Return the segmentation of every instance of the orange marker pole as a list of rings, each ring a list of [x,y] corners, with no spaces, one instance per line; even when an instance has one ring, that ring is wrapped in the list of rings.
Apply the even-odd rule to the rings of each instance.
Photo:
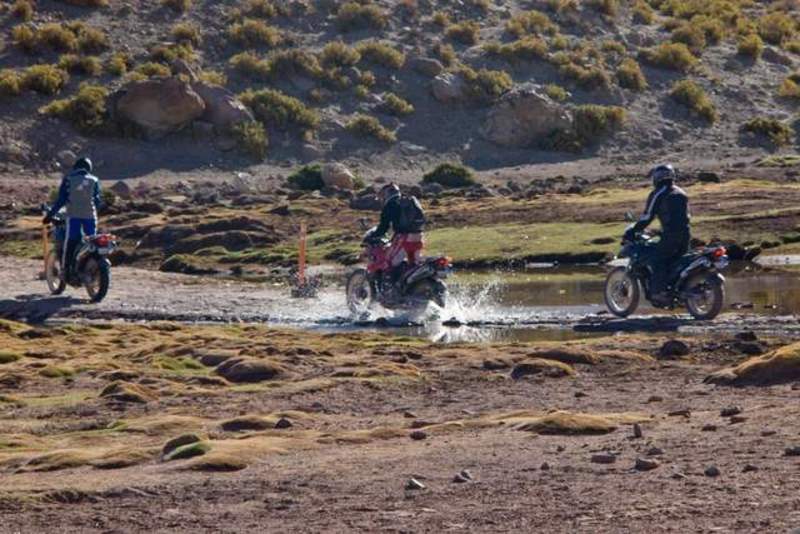
[[[298,264],[298,287],[304,287],[306,282],[305,272],[306,268],[306,234],[307,230],[305,220],[300,225],[299,247]]]
[[[43,260],[45,271],[47,271],[47,260],[49,253],[48,225],[43,225],[42,228],[43,255]]]

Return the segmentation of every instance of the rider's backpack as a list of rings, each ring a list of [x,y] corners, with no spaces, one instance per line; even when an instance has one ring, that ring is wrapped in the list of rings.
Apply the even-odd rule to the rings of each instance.
[[[395,230],[400,233],[418,233],[422,231],[426,221],[423,210],[417,198],[413,196],[402,195],[398,200],[400,211],[398,226]]]

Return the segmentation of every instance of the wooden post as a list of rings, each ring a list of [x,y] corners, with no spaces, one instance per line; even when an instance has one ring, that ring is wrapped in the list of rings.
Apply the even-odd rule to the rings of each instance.
[[[306,266],[306,236],[307,230],[305,221],[300,223],[299,247],[298,262],[298,271],[297,278],[298,287],[303,288],[306,284],[306,278],[305,274]]]

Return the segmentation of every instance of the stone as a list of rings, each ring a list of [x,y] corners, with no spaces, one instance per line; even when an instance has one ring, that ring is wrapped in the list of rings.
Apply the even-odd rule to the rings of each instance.
[[[712,432],[717,431],[718,427],[716,425],[710,424],[706,424],[708,425],[704,425],[701,429],[701,431],[708,432]]]
[[[412,440],[419,441],[427,439],[427,433],[421,430],[416,430],[411,432],[409,436]]]
[[[647,456],[661,456],[664,454],[664,450],[658,447],[651,447],[646,453]]]
[[[501,146],[525,148],[535,146],[557,131],[570,131],[573,127],[573,117],[567,109],[544,94],[535,86],[527,84],[504,95],[489,112],[481,133],[486,139]]]
[[[786,66],[793,66],[794,62],[792,58],[788,55],[778,50],[771,46],[767,46],[764,50],[762,55],[762,59],[768,62],[774,63]]]
[[[720,476],[721,472],[720,471],[717,467],[712,465],[712,466],[707,467],[704,471],[704,475],[708,477],[716,477]]]
[[[110,399],[117,402],[128,403],[139,403],[144,404],[156,400],[157,398],[156,394],[143,386],[122,381],[115,381],[104,388],[99,395],[100,397]]]
[[[643,434],[641,426],[637,423],[635,423],[633,427],[633,437],[637,439],[641,439],[643,436]]]
[[[355,181],[355,177],[351,171],[343,164],[339,163],[331,163],[323,166],[322,169],[322,180],[326,187],[336,187],[340,189],[351,190],[354,188]]]
[[[793,457],[800,456],[800,446],[792,446],[794,447],[790,447],[786,448],[784,452],[785,456]]]
[[[701,171],[697,173],[696,177],[698,181],[706,183],[721,183],[722,180],[720,175],[715,172],[705,171]]]
[[[63,150],[57,153],[56,159],[60,166],[67,169],[70,169],[77,159],[77,155],[73,152],[69,150]]]
[[[216,368],[216,372],[221,376],[232,382],[239,383],[251,383],[264,381],[273,379],[282,374],[282,369],[272,362],[247,358],[231,358],[222,363]]]
[[[758,471],[759,469],[758,467],[752,464],[746,464],[743,468],[743,472],[745,473]]]
[[[405,489],[411,491],[418,491],[426,489],[426,486],[421,482],[414,478],[410,478],[405,485]]]
[[[286,216],[290,215],[290,206],[287,204],[282,204],[278,206],[269,210],[269,213],[281,216]]]
[[[540,466],[540,470],[545,471],[547,471],[551,469],[549,463],[545,462]]]
[[[650,459],[637,458],[635,462],[634,468],[639,471],[648,471],[653,470],[659,467],[660,463],[656,460]]]
[[[756,334],[751,331],[748,330],[737,333],[734,338],[739,341],[748,342],[757,342],[758,338]]]
[[[443,64],[438,60],[434,58],[424,57],[418,57],[412,59],[409,64],[412,69],[417,72],[426,76],[435,77],[441,74],[444,70]]]
[[[757,342],[752,342],[736,341],[733,345],[734,349],[743,354],[751,356],[756,356],[760,355],[764,353],[763,347]]]
[[[680,358],[689,354],[689,347],[683,342],[679,340],[667,340],[659,350],[658,358],[668,360]]]
[[[191,87],[189,83],[175,77],[152,79],[128,82],[112,97],[113,105],[113,115],[116,119],[134,124],[142,129],[148,137],[157,138],[181,129],[202,116],[205,110],[205,102]]]
[[[282,417],[275,423],[274,428],[277,429],[284,429],[291,428],[293,425],[290,420],[284,417]]]
[[[183,75],[192,83],[198,82],[198,78],[194,70],[186,60],[179,58],[171,64],[172,72],[176,75]]]
[[[123,199],[130,199],[132,195],[132,189],[128,184],[123,181],[118,181],[108,188],[117,196]]]
[[[162,456],[166,456],[175,450],[181,447],[194,443],[200,442],[201,438],[195,434],[185,434],[172,439],[166,442],[162,449]]]
[[[322,148],[310,143],[306,143],[302,145],[301,150],[303,157],[308,160],[316,160],[321,158],[325,155],[325,151]]]
[[[251,111],[232,93],[222,86],[200,82],[192,83],[191,87],[202,100],[205,107],[200,119],[213,125],[216,132],[223,133],[229,133],[236,125],[256,120]]]
[[[722,409],[720,412],[720,417],[731,417],[739,414],[743,411],[740,407],[736,406],[730,406]]]
[[[601,464],[611,464],[616,462],[617,456],[613,454],[609,453],[603,453],[599,454],[595,454],[591,456],[591,462]]]
[[[443,72],[435,77],[431,83],[431,88],[434,98],[441,103],[451,103],[463,101],[466,97],[467,93],[467,86],[465,81],[460,75],[449,72]]]
[[[467,470],[463,470],[456,474],[453,479],[453,483],[466,483],[470,482],[474,480],[471,473]]]
[[[349,203],[351,209],[363,211],[380,211],[382,208],[382,203],[378,195],[373,193],[366,195],[354,197]]]

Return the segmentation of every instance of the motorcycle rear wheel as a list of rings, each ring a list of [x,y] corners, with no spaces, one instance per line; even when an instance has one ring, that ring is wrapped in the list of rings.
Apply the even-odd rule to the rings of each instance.
[[[690,314],[697,320],[712,320],[720,313],[724,304],[725,296],[725,291],[724,284],[716,276],[710,275],[699,275],[691,279],[687,285],[687,290],[688,296],[686,300],[686,307]]]
[[[62,278],[60,258],[55,250],[51,250],[45,262],[45,277],[49,290],[52,295],[59,295],[63,293],[66,287],[66,283]]]
[[[90,257],[86,261],[81,278],[91,302],[98,303],[102,301],[107,294],[110,284],[110,262],[106,259],[102,258]]]
[[[360,315],[368,311],[373,299],[372,290],[366,269],[356,269],[348,276],[346,284],[346,296],[348,308],[353,315]]]
[[[604,300],[609,311],[614,315],[621,318],[627,317],[636,311],[639,304],[641,291],[638,281],[632,277],[625,267],[617,267],[610,272],[607,277],[604,290]]]
[[[443,309],[446,305],[447,291],[446,285],[440,280],[426,279],[418,282],[408,290],[408,294],[411,299],[418,301],[420,305],[425,305],[429,302],[433,302]]]

